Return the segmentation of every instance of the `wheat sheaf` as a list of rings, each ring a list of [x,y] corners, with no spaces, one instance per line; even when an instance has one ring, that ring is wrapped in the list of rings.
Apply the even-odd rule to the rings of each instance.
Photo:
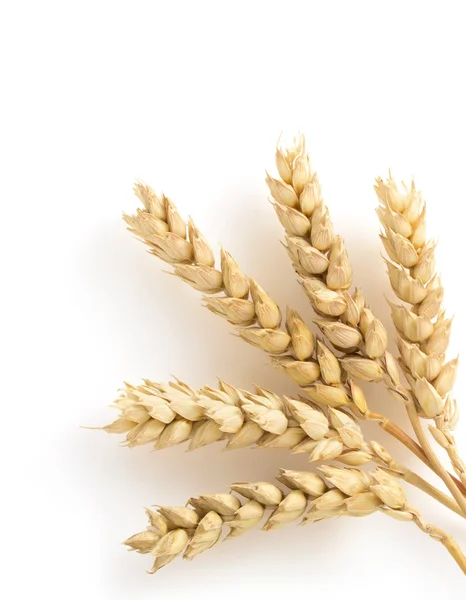
[[[397,300],[390,303],[399,352],[396,358],[387,351],[388,339],[384,325],[370,309],[360,288],[352,290],[352,269],[343,239],[335,233],[329,211],[323,200],[317,175],[311,168],[303,134],[299,134],[288,147],[277,146],[275,160],[279,177],[266,176],[272,205],[285,231],[285,245],[293,266],[316,314],[314,331],[293,308],[285,314],[259,283],[245,274],[230,254],[222,249],[218,264],[208,241],[191,220],[185,222],[172,201],[141,182],[133,189],[143,206],[133,215],[123,215],[130,231],[147,245],[149,252],[170,265],[175,275],[203,294],[202,299],[208,310],[232,323],[241,338],[269,355],[272,364],[298,383],[297,397],[281,397],[266,389],[243,390],[221,380],[217,388],[195,389],[178,379],[165,384],[145,379],[138,385],[126,384],[114,405],[120,412],[119,418],[102,429],[109,433],[125,434],[128,448],[150,443],[158,450],[188,441],[191,450],[222,440],[228,449],[251,447],[278,448],[308,455],[317,470],[299,471],[281,469],[275,482],[233,482],[229,491],[190,498],[185,506],[161,506],[156,510],[146,510],[150,525],[124,542],[130,549],[153,556],[152,574],[182,554],[188,561],[216,544],[227,530],[226,538],[235,538],[260,525],[266,532],[299,520],[306,523],[342,516],[361,517],[379,512],[391,518],[412,523],[443,545],[466,574],[466,558],[453,538],[439,528],[425,522],[419,510],[410,504],[401,482],[409,483],[461,516],[466,517],[466,467],[459,455],[453,431],[458,420],[458,406],[451,392],[457,369],[457,360],[445,361],[452,324],[442,307],[443,289],[435,267],[435,243],[427,239],[425,202],[414,184],[398,186],[392,178],[375,180],[388,275]],[[439,476],[449,493],[442,492],[392,457],[376,440],[367,440],[360,425],[366,420],[375,421]],[[381,383],[406,410],[416,439],[384,415],[372,411],[358,380]],[[443,449],[448,453],[454,474],[445,469],[437,454]],[[420,422],[428,419],[428,432]]]

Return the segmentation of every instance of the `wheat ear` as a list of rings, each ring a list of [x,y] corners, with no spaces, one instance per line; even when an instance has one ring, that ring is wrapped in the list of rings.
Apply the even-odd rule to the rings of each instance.
[[[466,484],[466,465],[459,456],[453,431],[458,419],[458,409],[456,401],[451,395],[458,366],[458,358],[445,363],[445,353],[448,347],[452,320],[446,317],[442,304],[444,291],[435,269],[435,242],[426,239],[426,209],[425,202],[413,181],[409,188],[405,186],[400,190],[391,176],[387,180],[377,179],[375,188],[380,204],[377,212],[384,231],[380,236],[388,256],[386,261],[390,282],[393,290],[402,303],[398,304],[390,303],[392,318],[398,334],[399,361],[410,387],[410,391],[393,388],[393,394],[401,393],[408,406],[408,411],[415,430],[419,432],[424,449],[429,452],[430,445],[419,423],[418,417],[434,419],[437,428],[429,427],[434,438],[448,453],[454,468],[462,482]]]
[[[271,510],[261,529],[271,531],[302,518],[302,523],[311,523],[338,516],[366,516],[378,511],[398,520],[412,521],[423,531],[446,547],[462,570],[466,573],[466,558],[454,540],[440,529],[426,524],[419,513],[408,504],[403,490],[394,477],[379,469],[369,475],[358,469],[341,468],[328,466],[319,468],[323,476],[304,471],[281,470],[278,480],[289,489],[285,492],[270,482],[240,482],[231,485],[231,493],[207,494],[189,500],[186,506],[159,506],[156,511],[145,509],[149,520],[149,528],[132,536],[124,543],[132,550],[156,557],[150,573],[154,573],[183,553],[183,558],[191,560],[220,541],[224,525],[230,528],[226,539],[232,539],[245,533],[262,522],[266,513]],[[246,500],[240,500],[237,495],[241,496]]]
[[[398,399],[404,399],[396,391],[400,385],[399,371],[393,356],[387,352],[387,333],[381,322],[375,317],[365,301],[362,291],[357,289],[351,296],[348,291],[352,283],[352,270],[342,237],[334,235],[329,212],[323,200],[317,174],[311,171],[309,156],[306,152],[304,136],[300,135],[289,148],[276,148],[276,163],[281,179],[276,179],[267,174],[266,180],[273,198],[273,205],[286,233],[286,248],[303,287],[310,299],[315,311],[327,319],[315,321],[337,350],[351,355],[338,360],[350,376],[372,381],[383,380]],[[422,437],[423,432],[415,429],[423,450],[422,454],[405,439],[398,438],[442,478],[466,515],[466,502],[462,495],[465,491],[462,482],[453,479],[443,468]],[[388,432],[394,425],[383,416],[367,411],[362,417],[379,421]]]

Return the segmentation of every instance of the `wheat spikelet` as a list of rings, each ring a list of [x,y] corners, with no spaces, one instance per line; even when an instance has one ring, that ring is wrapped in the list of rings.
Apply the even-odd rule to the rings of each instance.
[[[398,333],[399,360],[409,384],[418,414],[422,417],[435,419],[437,429],[429,427],[433,437],[448,453],[453,466],[463,483],[466,483],[466,466],[459,456],[455,440],[452,432],[458,420],[458,409],[456,401],[451,395],[458,364],[457,358],[445,364],[445,353],[448,347],[452,319],[447,319],[442,306],[444,291],[435,268],[435,242],[426,239],[426,211],[425,202],[413,181],[409,188],[405,185],[401,191],[391,176],[385,181],[378,177],[375,188],[380,204],[377,212],[384,229],[381,238],[388,256],[387,265],[391,285],[402,304],[390,303],[392,318]]]

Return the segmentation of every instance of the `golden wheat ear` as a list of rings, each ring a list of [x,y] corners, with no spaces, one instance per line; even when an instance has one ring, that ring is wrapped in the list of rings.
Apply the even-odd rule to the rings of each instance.
[[[426,238],[426,204],[413,182],[409,187],[403,184],[401,190],[390,175],[387,180],[377,178],[375,188],[380,203],[377,213],[383,228],[381,238],[388,256],[387,265],[391,286],[396,295],[402,302],[398,304],[390,304],[393,321],[398,333],[399,360],[408,381],[417,413],[420,417],[434,419],[435,427],[429,426],[430,432],[441,447],[447,451],[453,466],[461,481],[466,485],[466,466],[459,455],[453,432],[459,417],[457,403],[451,395],[458,367],[458,358],[445,362],[445,353],[448,348],[452,320],[446,318],[442,304],[444,290],[435,268],[435,253],[436,243]]]
[[[264,531],[272,531],[302,518],[302,523],[312,523],[333,517],[346,516],[363,517],[379,511],[397,520],[414,522],[421,530],[444,545],[465,573],[466,558],[452,538],[439,529],[425,523],[418,511],[408,504],[404,491],[395,478],[380,469],[368,474],[358,469],[326,466],[319,469],[322,475],[310,472],[281,469],[278,480],[287,488],[285,492],[274,484],[267,482],[238,482],[230,486],[230,493],[205,494],[188,500],[187,507],[159,506],[156,511],[145,509],[150,523],[146,530],[132,536],[124,542],[129,548],[143,554],[150,554],[156,559],[149,573],[154,573],[171,562],[179,555],[188,560],[211,548],[221,540],[224,527],[230,529],[224,540],[233,539],[261,524]]]
[[[254,393],[236,388],[220,380],[218,390],[209,386],[196,390],[179,380],[164,384],[146,380],[138,386],[126,384],[113,406],[120,410],[119,418],[101,429],[109,433],[126,434],[126,444],[129,448],[153,443],[156,450],[189,441],[189,451],[221,440],[226,442],[226,449],[235,449],[249,447],[288,449],[293,453],[308,454],[310,461],[337,460],[345,464],[357,466],[371,462],[377,462],[389,467],[393,462],[386,452],[383,456],[379,446],[365,441],[361,429],[355,419],[345,411],[328,407],[327,411],[318,405],[306,400],[279,396],[270,391],[256,386]]]

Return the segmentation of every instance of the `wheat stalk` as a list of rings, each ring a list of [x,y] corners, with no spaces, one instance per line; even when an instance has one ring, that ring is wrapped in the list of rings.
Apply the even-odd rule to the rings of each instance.
[[[387,350],[387,335],[382,323],[372,313],[359,288],[351,295],[348,291],[352,283],[352,270],[342,237],[335,235],[329,213],[322,196],[317,174],[312,172],[303,136],[299,136],[288,149],[276,148],[276,163],[281,179],[275,179],[268,174],[266,179],[277,215],[286,231],[286,248],[303,287],[317,313],[326,317],[325,321],[317,320],[317,324],[336,349],[352,355],[339,361],[351,376],[372,381],[383,380],[396,398],[406,401],[405,395],[401,393],[399,370],[393,357]],[[391,281],[403,298],[419,301],[422,310],[434,316],[440,307],[442,292],[439,284],[433,276],[433,243],[426,245],[422,238],[425,224],[425,211],[414,190],[404,205],[410,212],[415,231],[402,213],[387,205],[388,184],[382,189],[379,181],[378,193],[383,203],[378,215],[385,219],[387,235],[382,238],[392,260],[399,259],[412,266],[414,275],[424,277],[426,285],[408,275],[403,264],[399,270],[389,263]],[[432,354],[445,342],[441,334],[449,332],[450,322],[440,319],[436,331],[427,317],[412,314],[409,322],[402,322],[414,336],[424,336],[424,348]],[[417,436],[429,465],[442,479],[466,515],[466,502],[463,497],[464,486],[453,480],[432,451],[420,426],[411,418]],[[438,418],[437,440],[446,447],[463,484],[465,466],[459,458],[448,423],[448,417]],[[440,372],[440,362],[436,356],[436,362],[431,359],[428,367],[431,371],[439,365],[440,386],[444,392],[453,382],[456,364],[452,361]],[[426,379],[415,383],[430,403],[435,395]],[[390,225],[410,234],[417,245],[417,250],[409,240],[391,229]],[[378,415],[368,413],[362,415],[377,420]],[[406,316],[396,314],[399,321]],[[449,405],[453,413],[456,407]]]
[[[236,538],[262,523],[262,530],[271,531],[302,518],[302,523],[312,523],[333,517],[346,516],[363,517],[379,511],[397,520],[414,522],[422,531],[445,546],[462,570],[466,573],[466,558],[454,540],[439,528],[426,524],[419,512],[408,504],[404,491],[393,476],[380,469],[368,474],[358,469],[326,466],[319,469],[323,476],[310,472],[281,469],[278,479],[288,490],[284,492],[274,484],[267,482],[242,482],[231,484],[229,493],[205,494],[195,498],[190,498],[186,506],[159,506],[156,511],[145,509],[150,522],[147,529],[130,537],[124,543],[131,549],[143,554],[150,554],[156,559],[149,573],[155,573],[183,553],[183,558],[191,560],[201,553],[211,548],[221,540],[223,526],[229,527],[229,533],[223,540]]]

